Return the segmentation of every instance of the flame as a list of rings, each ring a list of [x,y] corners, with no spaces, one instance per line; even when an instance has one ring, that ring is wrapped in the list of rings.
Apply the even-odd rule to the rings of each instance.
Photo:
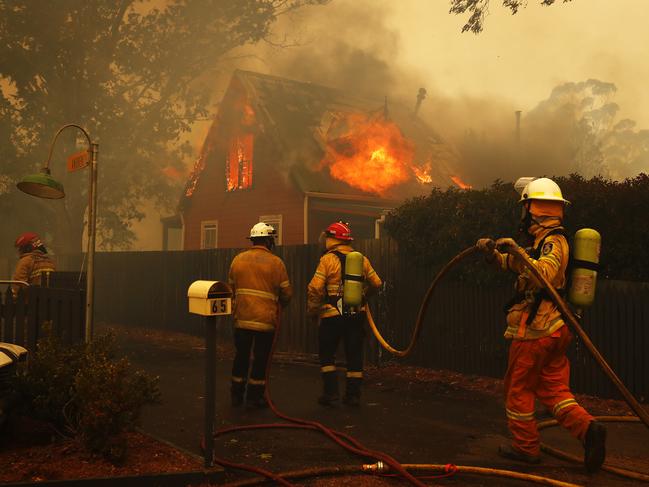
[[[205,167],[205,160],[202,154],[196,161],[190,173],[189,179],[186,185],[185,190],[185,197],[191,198],[197,186],[199,178]]]
[[[255,124],[256,120],[256,115],[254,110],[249,103],[244,103],[242,110],[241,124],[244,126],[251,126]]]
[[[464,190],[468,190],[472,189],[472,185],[466,183],[458,176],[451,176],[452,181],[460,188]]]
[[[427,162],[424,166],[413,166],[412,168],[415,176],[418,182],[422,184],[429,184],[433,182],[432,177],[430,173],[432,166],[431,162]]]
[[[327,142],[325,155],[322,161],[322,166],[328,166],[331,176],[361,190],[372,193],[383,194],[390,188],[411,178],[414,153],[414,144],[404,137],[397,125],[390,121],[372,119],[362,114],[348,114],[335,122],[329,129],[326,135]]]

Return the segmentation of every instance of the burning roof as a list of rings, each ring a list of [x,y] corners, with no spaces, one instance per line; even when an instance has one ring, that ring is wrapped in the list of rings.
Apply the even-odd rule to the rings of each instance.
[[[457,156],[453,147],[446,143],[426,124],[408,109],[374,100],[365,100],[332,88],[252,72],[236,70],[224,99],[237,96],[241,100],[230,106],[244,106],[243,115],[254,120],[257,131],[273,141],[279,154],[278,168],[285,172],[303,192],[317,192],[337,194],[365,194],[388,199],[400,199],[428,192],[430,185],[445,187],[462,183],[455,169]],[[190,196],[202,169],[200,162],[186,191],[186,197]],[[205,159],[209,136],[200,159]]]

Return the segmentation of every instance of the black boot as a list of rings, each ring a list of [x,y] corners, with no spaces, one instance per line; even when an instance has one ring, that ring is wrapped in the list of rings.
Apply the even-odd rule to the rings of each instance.
[[[347,377],[346,382],[346,391],[343,400],[345,404],[350,406],[357,407],[360,405],[360,397],[362,378]]]
[[[584,464],[587,471],[591,473],[598,471],[604,462],[606,453],[605,445],[607,432],[604,426],[596,421],[591,421],[585,437],[584,444],[585,451],[584,456]]]
[[[243,404],[244,400],[244,396],[246,387],[246,382],[242,381],[231,381],[231,403],[232,407],[239,407]]]
[[[318,403],[324,406],[334,406],[334,403],[339,400],[338,385],[338,381],[337,376],[335,371],[330,372],[326,372],[322,373],[323,385],[323,393],[318,399]]]
[[[261,409],[268,407],[268,403],[265,397],[265,384],[253,384],[251,378],[251,382],[248,386],[247,407]]]

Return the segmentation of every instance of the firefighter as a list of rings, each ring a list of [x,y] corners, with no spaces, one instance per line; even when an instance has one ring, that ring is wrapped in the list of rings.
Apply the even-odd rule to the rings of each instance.
[[[323,386],[323,393],[317,401],[323,406],[333,406],[339,398],[335,362],[335,353],[341,338],[343,339],[347,365],[346,380],[346,392],[343,400],[346,405],[359,406],[363,369],[364,307],[360,307],[355,313],[349,313],[338,306],[342,293],[342,269],[346,255],[354,250],[349,243],[353,240],[349,224],[337,222],[330,225],[323,234],[325,241],[325,252],[320,260],[314,275],[308,286],[308,298],[307,311],[311,316],[320,318],[318,337],[319,341],[319,356]],[[378,289],[382,283],[367,258],[363,256],[362,275],[365,298],[372,289]]]
[[[535,417],[535,398],[539,400],[572,435],[581,441],[585,449],[584,464],[588,472],[596,472],[601,466],[605,457],[606,430],[576,400],[569,388],[570,365],[565,353],[572,337],[557,307],[537,281],[531,277],[519,258],[498,250],[517,243],[506,237],[495,242],[490,239],[479,239],[477,245],[497,267],[517,273],[516,295],[507,305],[507,327],[504,338],[512,340],[509,351],[508,367],[505,378],[505,402],[508,425],[513,438],[511,445],[501,445],[498,453],[507,458],[534,464],[540,462],[540,442]],[[549,178],[533,179],[522,191],[520,202],[522,206],[521,231],[532,244],[526,250],[533,264],[561,294],[565,290],[569,251],[566,235],[562,226],[564,209],[567,204],[558,185]]]
[[[27,282],[31,286],[40,286],[45,283],[44,277],[47,278],[49,273],[55,271],[55,267],[54,263],[47,253],[46,248],[37,234],[33,232],[27,232],[20,235],[16,240],[14,244],[19,254],[19,260],[16,266],[12,280]],[[12,293],[15,299],[19,291],[24,285],[20,284],[12,284]]]
[[[292,289],[283,260],[271,253],[275,246],[276,231],[271,225],[261,222],[252,227],[249,238],[253,247],[239,254],[234,258],[229,271],[229,282],[233,290],[234,298],[234,318],[235,322],[234,341],[236,352],[232,369],[231,388],[231,405],[237,407],[243,404],[247,385],[246,404],[251,407],[266,408],[265,388],[266,368],[281,308],[287,305],[292,295]],[[249,375],[251,349],[253,353],[252,368]]]

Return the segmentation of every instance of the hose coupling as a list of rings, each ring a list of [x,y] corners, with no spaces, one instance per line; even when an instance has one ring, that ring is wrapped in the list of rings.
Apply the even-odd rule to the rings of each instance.
[[[389,471],[390,469],[388,465],[381,461],[377,461],[377,463],[373,464],[364,464],[361,469],[365,472],[378,473],[384,473]]]

